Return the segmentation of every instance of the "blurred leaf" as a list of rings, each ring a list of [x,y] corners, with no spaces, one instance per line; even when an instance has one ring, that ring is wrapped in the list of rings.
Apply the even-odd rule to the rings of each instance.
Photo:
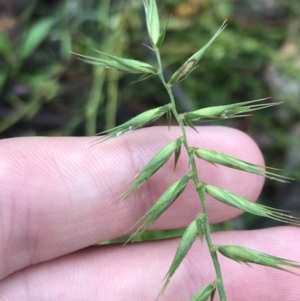
[[[20,49],[20,58],[24,60],[25,59],[31,55],[44,40],[49,34],[50,31],[52,27],[56,21],[55,18],[46,18],[36,23],[23,35],[21,44]]]
[[[7,77],[7,73],[5,71],[1,70],[0,71],[0,89],[1,89],[5,82]]]
[[[5,34],[1,30],[0,33],[0,54],[5,55],[3,56],[7,57],[11,54],[12,50],[10,41],[9,40]]]

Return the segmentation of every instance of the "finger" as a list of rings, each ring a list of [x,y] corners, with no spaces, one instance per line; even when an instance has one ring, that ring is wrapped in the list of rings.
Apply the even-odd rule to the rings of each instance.
[[[6,263],[0,273],[2,277],[15,270],[34,263],[53,258],[98,242],[123,235],[151,206],[165,189],[187,172],[187,157],[184,153],[175,172],[173,162],[169,162],[165,167],[150,179],[134,194],[123,202],[117,200],[118,196],[128,187],[131,179],[151,158],[155,153],[169,141],[178,138],[181,134],[180,129],[175,127],[169,132],[164,126],[137,131],[92,147],[88,144],[95,138],[26,138],[1,141],[0,184],[2,226],[0,230],[0,243],[5,247],[0,250],[0,259]],[[201,127],[198,134],[193,131],[188,132],[191,145],[217,150],[259,164],[264,163],[257,147],[249,137],[236,130],[220,127]],[[263,178],[219,166],[198,161],[200,179],[230,190],[252,200],[256,200],[263,182]],[[169,210],[156,224],[155,228],[176,228],[186,226],[201,209],[193,185],[189,184],[185,192]],[[220,222],[237,215],[239,211],[213,201],[208,201],[210,219],[212,223]]]
[[[107,300],[155,300],[162,287],[164,277],[170,265],[178,244],[178,239],[159,242],[132,244],[124,246],[114,246],[95,248],[69,255],[27,268],[12,275],[0,283],[0,293],[3,301],[14,300],[57,300],[60,295],[65,300]],[[235,301],[276,301],[280,300],[291,301],[300,300],[299,277],[289,273],[258,265],[249,266],[232,261],[219,255],[225,287],[228,300]],[[300,228],[278,227],[276,228],[252,231],[240,231],[217,233],[213,233],[213,241],[217,244],[229,244],[240,245],[278,256],[300,261],[299,243]],[[199,289],[213,281],[216,277],[207,247],[199,244],[198,239],[176,272],[165,292],[159,300],[190,300]],[[215,300],[219,300],[218,295]]]

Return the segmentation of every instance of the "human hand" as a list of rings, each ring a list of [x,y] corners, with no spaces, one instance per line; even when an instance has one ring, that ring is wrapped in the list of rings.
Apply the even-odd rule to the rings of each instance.
[[[165,189],[185,172],[187,167],[187,156],[182,155],[175,172],[172,160],[122,203],[117,198],[129,185],[132,178],[152,157],[167,142],[180,136],[180,128],[172,127],[170,132],[164,127],[152,127],[133,132],[94,146],[88,145],[96,138],[19,138],[0,141],[0,261],[0,299],[4,301],[91,300],[156,300],[179,243],[179,239],[132,244],[89,247],[99,242],[125,235],[130,228],[151,206]],[[300,299],[299,278],[291,274],[257,265],[252,268],[219,256],[228,300],[234,301],[275,300],[295,301]],[[300,229],[293,227],[278,227],[269,229],[250,231],[232,231],[213,233],[212,238],[215,244],[239,245],[288,259],[300,261]],[[215,279],[214,270],[207,247],[197,240],[175,274],[160,300],[188,300],[202,287]],[[199,134],[188,130],[190,145],[216,150],[258,164],[263,164],[262,156],[254,142],[246,135],[236,130],[222,127],[199,127]],[[264,180],[254,175],[220,166],[215,166],[199,160],[198,165],[200,179],[231,191],[253,201],[258,197]],[[153,230],[186,227],[202,208],[192,185],[189,185],[183,194],[151,228]],[[240,211],[208,198],[210,223],[217,223],[236,217]]]

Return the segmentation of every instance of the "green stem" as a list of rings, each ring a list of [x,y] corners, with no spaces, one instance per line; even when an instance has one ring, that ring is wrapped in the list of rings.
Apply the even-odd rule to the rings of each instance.
[[[214,266],[217,278],[217,287],[219,295],[221,301],[227,301],[222,276],[220,264],[218,260],[217,253],[215,249],[211,238],[209,221],[208,220],[208,213],[206,203],[200,196],[200,191],[197,189],[200,200],[201,200],[203,213],[204,213],[203,222],[204,233],[206,238],[206,240],[211,256]],[[162,71],[162,66],[160,54],[158,49],[154,47],[154,51],[156,55],[159,66],[160,71],[158,75],[169,95],[172,105],[173,103],[172,111],[182,131],[183,135],[183,143],[188,154],[190,153],[191,148],[189,147],[186,133],[185,126],[176,109],[176,105],[172,89],[166,82],[163,76]],[[198,187],[200,183],[198,175],[196,163],[194,157],[191,159],[191,163],[193,174],[193,181],[196,187]]]
[[[94,66],[94,73],[93,82],[86,108],[85,117],[85,121],[86,135],[88,136],[95,135],[96,131],[96,126],[98,109],[101,104],[102,104],[103,100],[103,87],[106,75],[105,71],[106,70],[101,67],[101,68],[98,66]]]
[[[201,201],[203,213],[204,213],[203,220],[203,226],[207,244],[208,245],[211,256],[214,266],[217,277],[217,286],[219,294],[220,299],[221,301],[225,301],[227,300],[224,287],[221,269],[220,264],[218,260],[216,248],[214,246],[211,238],[210,229],[208,218],[208,213],[206,204],[205,200],[201,198],[200,191],[201,190],[197,189],[198,195]],[[194,181],[196,188],[197,186],[196,182],[200,183],[199,182],[196,166],[196,164],[194,158],[192,160],[193,171],[196,172]]]
[[[107,76],[107,95],[108,99],[106,107],[106,114],[105,129],[110,129],[116,126],[116,118],[117,112],[116,114],[117,109],[118,95],[118,90],[119,72],[115,70],[111,70]]]

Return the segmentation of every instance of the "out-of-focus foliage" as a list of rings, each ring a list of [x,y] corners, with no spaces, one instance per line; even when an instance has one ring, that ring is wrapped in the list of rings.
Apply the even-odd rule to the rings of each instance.
[[[1,3],[0,31],[0,137],[36,135],[91,135],[123,122],[147,109],[162,105],[167,97],[160,84],[154,77],[142,82],[132,83],[139,78],[135,75],[125,75],[120,72],[86,64],[72,55],[71,51],[85,55],[102,56],[92,49],[156,64],[151,50],[142,44],[149,45],[141,0],[85,0],[36,1],[20,0],[13,6],[8,0]],[[250,133],[262,149],[266,157],[267,165],[286,169],[285,175],[300,178],[300,3],[296,0],[167,0],[158,2],[162,27],[170,20],[166,36],[160,51],[164,60],[165,74],[167,78],[189,57],[208,42],[226,18],[228,25],[199,62],[199,66],[187,79],[173,88],[179,106],[182,111],[251,100],[271,96],[273,101],[283,101],[283,105],[254,113],[253,117],[237,119],[232,123],[220,122],[225,125],[233,126]],[[266,199],[276,197],[275,202],[281,203],[280,198],[281,192],[293,194],[294,203],[299,204],[299,183],[288,186],[267,182],[263,195]],[[287,205],[281,209],[292,209]]]

